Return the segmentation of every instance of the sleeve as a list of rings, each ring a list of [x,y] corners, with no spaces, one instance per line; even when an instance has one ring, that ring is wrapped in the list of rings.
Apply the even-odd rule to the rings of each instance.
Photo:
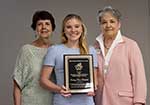
[[[130,64],[132,76],[133,89],[134,93],[134,103],[145,103],[146,99],[147,90],[145,72],[143,60],[141,52],[136,42],[135,42],[133,46],[132,51],[130,51],[131,54],[129,55],[131,55],[129,59],[130,59]]]
[[[17,56],[16,63],[14,69],[13,78],[19,86],[21,90],[24,86],[25,84],[25,71],[28,71],[26,70],[28,67],[26,57],[26,53],[25,55],[26,51],[25,52],[24,47],[22,47],[19,52]]]
[[[50,46],[52,47],[49,47],[46,55],[44,61],[43,65],[46,65],[54,67],[55,65],[56,52],[57,53],[55,50],[55,46]]]
[[[96,49],[95,48],[91,46],[90,49],[90,55],[91,53],[93,57],[93,61],[94,67],[98,67],[97,54]]]

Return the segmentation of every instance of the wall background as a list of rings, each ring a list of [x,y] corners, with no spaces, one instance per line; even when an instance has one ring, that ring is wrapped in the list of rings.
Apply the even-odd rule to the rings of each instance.
[[[150,25],[150,1],[148,0],[94,0],[90,1],[84,0],[62,0],[64,1],[56,0],[1,0],[0,3],[0,33],[1,31],[0,40],[0,68],[1,68],[0,73],[0,105],[12,105],[13,103],[12,90],[13,92],[12,75],[14,66],[16,58],[18,51],[22,45],[26,43],[30,43],[34,38],[34,33],[30,27],[32,16],[35,11],[43,9],[52,12],[56,20],[56,26],[57,26],[56,30],[53,34],[52,38],[53,42],[59,42],[60,37],[61,23],[62,19],[69,13],[76,13],[80,15],[83,19],[87,26],[88,30],[88,40],[90,45],[94,42],[95,38],[99,33],[99,29],[96,18],[98,10],[102,8],[106,5],[111,5],[116,8],[120,10],[123,16],[122,27],[122,33],[136,40],[140,47],[143,55],[145,66],[148,88],[150,88],[150,54],[150,46],[149,48],[150,42],[150,29],[149,31]],[[150,92],[148,89],[147,105],[150,105]]]

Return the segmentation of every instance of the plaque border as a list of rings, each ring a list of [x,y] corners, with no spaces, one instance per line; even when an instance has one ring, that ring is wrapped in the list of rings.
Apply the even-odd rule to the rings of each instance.
[[[93,58],[92,54],[87,54],[83,55],[79,54],[65,54],[64,57],[64,84],[66,87],[66,88],[70,90],[71,93],[88,93],[89,91],[94,92],[94,69],[93,62]],[[69,89],[69,82],[68,71],[69,71],[68,66],[68,60],[71,58],[87,58],[89,60],[89,64],[90,78],[90,82],[91,80],[90,84],[90,88],[86,89],[79,89],[81,90],[77,89]]]

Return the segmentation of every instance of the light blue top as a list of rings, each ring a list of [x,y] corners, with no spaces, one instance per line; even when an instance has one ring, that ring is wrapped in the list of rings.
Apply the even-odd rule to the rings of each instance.
[[[22,92],[21,95],[21,105],[53,105],[51,104],[52,100],[52,93],[49,91],[41,87],[39,84],[40,73],[43,62],[44,57],[47,52],[47,48],[42,48],[36,47],[32,45],[28,44],[26,44],[21,48],[17,57],[15,68],[13,75],[13,79],[16,81],[20,88]]]
[[[79,49],[80,48],[69,48],[64,45],[65,44],[61,44],[59,45],[55,45],[49,48],[48,51],[48,52],[44,61],[44,65],[48,65],[54,67],[55,69],[56,78],[57,84],[61,86],[64,85],[64,67],[63,58],[64,54],[80,54]],[[86,95],[88,94],[74,94],[69,98],[65,98],[59,94],[56,93],[54,96],[54,100],[53,104],[56,105],[94,105],[93,97],[89,96]],[[92,54],[93,55],[94,67],[97,67],[97,58],[96,49],[95,51],[94,47],[90,47],[89,50],[90,54]]]

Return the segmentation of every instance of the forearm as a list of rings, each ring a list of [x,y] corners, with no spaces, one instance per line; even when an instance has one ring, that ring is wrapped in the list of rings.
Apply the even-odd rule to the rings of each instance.
[[[67,97],[69,97],[71,95],[69,91],[66,87],[62,86],[60,86],[54,83],[50,80],[49,81],[49,76],[50,78],[52,73],[53,67],[47,66],[43,66],[43,67],[40,78],[40,85],[45,88],[49,90],[54,92],[59,93],[64,96]]]
[[[102,73],[101,70],[98,69],[97,71],[97,75],[98,87],[100,91],[101,89],[101,92],[104,84],[104,78]]]
[[[70,91],[64,86],[59,86],[50,81],[50,80],[47,79],[43,80],[45,79],[41,79],[40,83],[41,85],[42,86],[46,88],[51,91],[58,93],[65,97],[70,97],[71,95]]]
[[[98,83],[97,70],[95,67],[94,74],[94,78],[95,90],[97,90]]]
[[[45,88],[51,91],[59,93],[61,90],[61,86],[59,86],[54,83],[50,80],[46,78],[41,78],[40,81],[40,85]]]
[[[14,105],[21,105],[21,90],[20,89],[15,82],[14,80],[14,88],[13,93]]]

